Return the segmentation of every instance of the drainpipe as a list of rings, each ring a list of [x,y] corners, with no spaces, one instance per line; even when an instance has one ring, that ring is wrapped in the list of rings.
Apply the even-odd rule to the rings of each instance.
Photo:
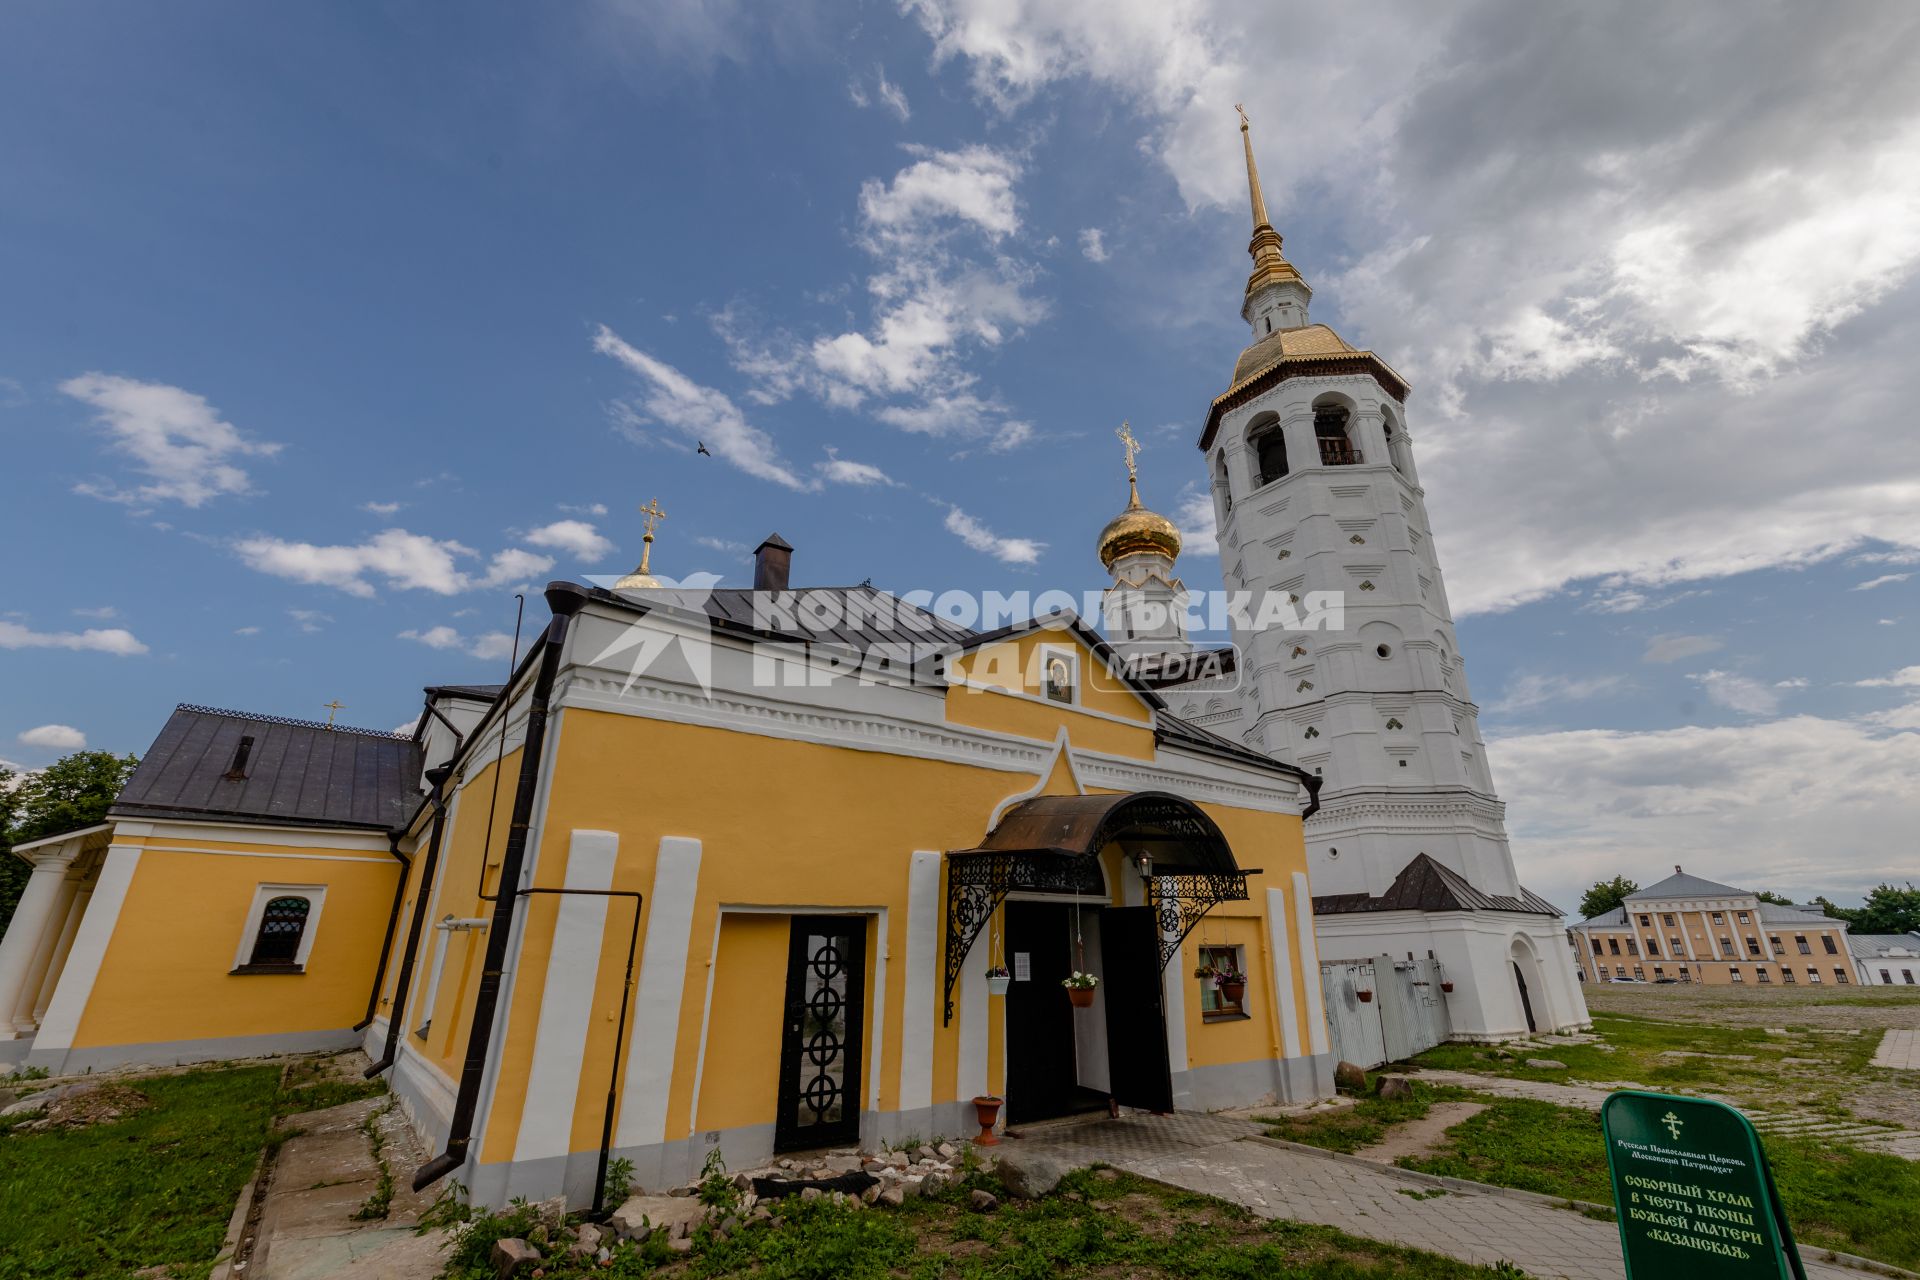
[[[1319,795],[1324,783],[1324,778],[1318,775],[1303,775],[1303,780],[1309,792],[1310,802],[1302,812],[1301,817],[1303,822],[1318,812],[1321,806]]]
[[[350,1029],[359,1033],[374,1020],[380,990],[384,982],[405,889],[411,871],[412,861],[399,847],[402,831],[388,831],[390,852],[400,863],[400,872],[383,940],[382,948],[364,1017]]]
[[[546,735],[549,702],[572,617],[587,603],[587,591],[573,583],[553,582],[544,592],[552,617],[543,640],[544,649],[530,697],[527,727],[511,821],[504,850],[481,977],[478,985],[466,1053],[448,1133],[446,1150],[418,1169],[411,1182],[418,1192],[461,1166],[466,1159],[482,1081],[494,1028],[513,911],[519,899],[517,887],[522,871]],[[506,715],[509,690],[503,692],[502,716]]]
[[[434,811],[427,850],[421,864],[422,874],[416,897],[392,1007],[389,1014],[389,1028],[382,1058],[365,1069],[363,1076],[370,1079],[393,1066],[396,1060],[409,992],[423,925],[432,891],[443,835],[446,807],[443,791],[452,771],[448,764],[426,771],[431,786],[429,801]],[[374,1015],[370,1002],[368,1021]]]

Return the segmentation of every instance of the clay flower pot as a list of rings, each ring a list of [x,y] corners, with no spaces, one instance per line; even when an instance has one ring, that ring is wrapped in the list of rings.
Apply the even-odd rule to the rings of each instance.
[[[998,1145],[1000,1141],[994,1131],[998,1113],[1003,1103],[1003,1099],[997,1096],[976,1096],[971,1100],[976,1110],[976,1117],[981,1127],[981,1132],[973,1141],[978,1145]]]
[[[1455,984],[1450,980],[1443,980],[1440,985],[1443,993],[1450,994],[1455,990]]]
[[[1369,989],[1364,989],[1356,992],[1358,999],[1363,1003],[1371,1003],[1374,993]]]
[[[1072,1007],[1082,1009],[1092,1007],[1095,995],[1095,988],[1089,987],[1066,987]]]
[[[1246,983],[1244,976],[1235,976],[1222,979],[1218,984],[1219,991],[1223,999],[1228,1003],[1237,1005],[1241,1003],[1245,993]]]

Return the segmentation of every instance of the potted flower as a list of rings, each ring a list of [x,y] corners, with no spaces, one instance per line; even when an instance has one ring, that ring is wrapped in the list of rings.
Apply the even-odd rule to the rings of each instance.
[[[1088,1008],[1093,1004],[1095,992],[1099,979],[1093,974],[1076,971],[1061,982],[1074,1008]]]
[[[1443,979],[1440,984],[1442,992],[1446,994],[1450,994],[1455,990],[1455,985],[1453,981],[1449,979]]]
[[[978,1145],[997,1145],[1000,1141],[994,1131],[997,1115],[1004,1100],[999,1096],[986,1095],[975,1097],[971,1100],[976,1110],[976,1118],[981,1127],[981,1132],[973,1141]]]
[[[1196,967],[1193,976],[1198,980],[1204,981],[1215,977],[1217,971],[1213,965],[1203,962]]]
[[[1234,970],[1223,969],[1215,974],[1215,983],[1221,997],[1228,1004],[1239,1005],[1244,997],[1246,984],[1246,976]]]
[[[1006,967],[997,965],[987,968],[986,977],[990,996],[1003,996],[1007,994],[1011,980],[1010,972]]]
[[[1372,990],[1363,988],[1356,991],[1357,998],[1363,1003],[1371,1003],[1374,994]]]

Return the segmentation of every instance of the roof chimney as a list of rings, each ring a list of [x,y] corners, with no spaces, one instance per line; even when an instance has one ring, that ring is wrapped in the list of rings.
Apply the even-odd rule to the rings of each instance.
[[[1679,864],[1675,864],[1674,869],[1676,875],[1683,874],[1682,866]]]
[[[756,548],[754,558],[754,591],[786,591],[789,587],[792,546],[776,533],[772,533]]]

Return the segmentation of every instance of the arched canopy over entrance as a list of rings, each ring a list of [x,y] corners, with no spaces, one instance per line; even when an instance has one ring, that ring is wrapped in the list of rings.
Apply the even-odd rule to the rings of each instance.
[[[1177,954],[1184,938],[1216,902],[1247,899],[1246,877],[1259,869],[1240,869],[1220,828],[1198,806],[1169,792],[1147,792],[1035,797],[1013,807],[978,847],[948,852],[944,1020],[950,1022],[953,1013],[952,990],[969,949],[1009,892],[1084,894],[1101,892],[1103,882],[1097,857],[1110,844],[1141,874],[1160,929],[1160,967]]]

